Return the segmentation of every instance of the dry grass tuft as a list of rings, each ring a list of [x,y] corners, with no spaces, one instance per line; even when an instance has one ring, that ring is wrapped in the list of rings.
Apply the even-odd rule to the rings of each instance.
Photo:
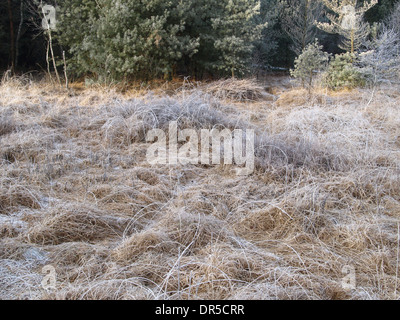
[[[276,102],[277,106],[282,107],[297,106],[301,106],[306,104],[310,101],[310,97],[308,91],[304,89],[295,89],[282,93],[279,98]]]
[[[15,131],[16,130],[16,126],[15,122],[13,118],[8,116],[2,116],[0,119],[0,136],[6,135]]]
[[[209,93],[218,99],[223,100],[229,100],[233,101],[242,102],[257,101],[265,99],[267,100],[270,99],[270,95],[265,90],[257,81],[253,79],[248,79],[240,80],[229,78],[231,79],[222,80],[213,82],[205,86],[205,91]]]
[[[42,215],[41,219],[27,231],[27,238],[29,242],[45,245],[55,245],[67,242],[78,242],[76,241],[88,242],[121,236],[125,229],[129,223],[129,219],[116,217],[107,214],[96,209],[82,207],[80,206],[69,206],[56,208],[47,213]]]
[[[167,235],[160,232],[156,232],[155,230],[149,230],[134,234],[125,240],[113,251],[113,255],[114,259],[120,263],[128,263],[140,255],[150,251],[158,253],[168,252],[173,250],[175,246],[171,242]]]
[[[21,185],[14,183],[8,183],[7,185],[5,181],[4,185],[0,185],[0,214],[8,214],[17,209],[21,207],[25,207],[35,209],[41,208],[40,202],[40,198],[39,194],[35,191],[31,190],[28,186]]]
[[[175,211],[166,215],[157,223],[156,228],[164,230],[172,241],[180,246],[185,250],[192,251],[203,247],[210,243],[217,242],[229,242],[229,232],[227,231],[227,227],[224,222],[212,216],[202,214],[190,213],[184,211],[182,212],[175,212]]]

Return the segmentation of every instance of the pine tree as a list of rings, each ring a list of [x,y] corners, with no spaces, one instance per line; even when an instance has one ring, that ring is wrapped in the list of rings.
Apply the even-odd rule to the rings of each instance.
[[[357,0],[323,0],[325,5],[333,14],[328,13],[327,16],[331,23],[318,23],[318,27],[324,31],[342,36],[342,41],[340,45],[340,48],[354,54],[357,49],[359,49],[370,33],[370,28],[368,23],[364,22],[364,15],[368,10],[378,3],[378,0],[369,0],[363,1],[363,4],[359,4]]]
[[[395,6],[398,2],[398,0],[379,0],[377,5],[376,5],[368,11],[365,15],[365,19],[370,23],[381,22],[388,18],[389,17],[393,11]]]
[[[357,66],[358,62],[358,55],[347,52],[348,53],[338,54],[332,59],[330,63],[327,71],[325,75],[324,81],[328,88],[334,90],[342,88],[350,88],[361,87],[365,85],[366,81],[365,76]]]
[[[63,14],[60,23],[62,29],[60,39],[65,45],[69,45],[71,54],[75,56],[73,61],[78,70],[84,73],[92,72],[101,80],[121,79],[129,77],[152,78],[162,75],[166,76],[172,72],[174,64],[181,59],[183,54],[195,54],[198,42],[184,35],[184,21],[180,16],[179,0],[168,1],[158,0],[139,1],[117,0],[78,1],[74,0],[68,0],[63,7]],[[74,30],[64,31],[71,25],[80,24],[78,33]]]
[[[84,41],[89,34],[93,31],[93,21],[99,18],[99,7],[94,0],[65,0],[59,5],[57,17],[58,31],[57,37],[61,44],[67,48],[70,58],[68,62],[70,72],[78,76],[88,73],[96,73],[99,68],[99,65],[96,59],[92,61],[90,49],[84,45]]]
[[[289,36],[293,43],[291,49],[298,55],[303,51],[306,46],[314,41],[317,33],[316,22],[321,18],[323,11],[323,6],[320,0],[282,0],[283,7],[282,18],[282,27]]]
[[[261,0],[260,5],[260,14],[257,19],[257,24],[263,25],[265,26],[262,31],[261,36],[254,44],[254,49],[252,58],[253,68],[253,72],[259,72],[264,70],[271,64],[278,47],[278,40],[281,35],[281,32],[278,27],[279,17],[281,9],[281,0]]]
[[[197,41],[198,45],[194,54],[189,56],[184,54],[182,58],[181,65],[186,71],[189,74],[197,78],[201,78],[207,73],[211,73],[215,71],[215,62],[219,60],[220,54],[216,49],[214,45],[216,40],[216,31],[212,27],[212,20],[222,15],[223,11],[221,1],[215,0],[184,0],[180,6],[180,13],[185,22],[185,27],[184,34]]]
[[[330,55],[322,50],[324,48],[319,45],[317,40],[313,43],[309,44],[295,61],[295,66],[294,70],[291,70],[291,75],[295,78],[301,80],[303,87],[307,86],[310,93],[313,86],[313,81],[317,72],[322,71],[327,67],[329,60]]]
[[[201,76],[205,73],[221,75],[233,75],[242,74],[249,70],[252,55],[254,46],[256,40],[261,38],[261,33],[267,24],[265,20],[261,19],[260,12],[260,0],[186,0],[185,29],[185,34],[189,35],[191,39],[198,39],[199,43],[198,51],[190,60],[190,64],[196,76]]]
[[[216,33],[215,48],[221,53],[221,58],[216,64],[217,68],[225,72],[231,72],[232,77],[235,77],[235,74],[244,74],[248,69],[249,61],[253,49],[254,42],[260,39],[262,31],[266,26],[266,23],[257,24],[257,18],[260,13],[260,2],[255,0],[229,0],[223,2],[222,11],[223,15],[216,18],[212,19],[212,26]]]
[[[128,77],[140,77],[151,78],[170,75],[177,66],[191,71],[200,69],[211,73],[226,74],[242,74],[248,69],[255,39],[259,38],[264,25],[257,20],[259,13],[259,0],[169,0],[145,0],[141,1],[119,0],[67,0],[62,3],[62,10],[59,16],[60,33],[59,38],[64,45],[69,47],[69,52],[72,57],[70,64],[75,66],[75,70],[83,74],[92,73],[101,79],[120,79]]]

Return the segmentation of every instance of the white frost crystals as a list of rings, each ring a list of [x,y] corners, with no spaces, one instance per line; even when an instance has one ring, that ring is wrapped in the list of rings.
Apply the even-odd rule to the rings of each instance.
[[[153,144],[148,148],[146,157],[149,164],[154,165],[176,165],[179,163],[183,165],[193,164],[212,165],[217,165],[221,164],[230,165],[245,166],[236,169],[237,175],[249,175],[254,172],[255,162],[255,135],[254,130],[248,130],[244,131],[240,129],[232,131],[228,129],[221,130],[215,129],[210,130],[201,128],[200,132],[193,129],[178,130],[178,123],[174,121],[169,123],[169,131],[167,135],[162,129],[152,129],[147,134],[146,141]]]

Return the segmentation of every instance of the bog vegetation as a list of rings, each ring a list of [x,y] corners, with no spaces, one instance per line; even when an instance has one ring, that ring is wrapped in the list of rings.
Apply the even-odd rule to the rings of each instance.
[[[0,299],[399,299],[400,223],[400,4],[390,0],[325,0],[321,1],[295,0],[170,0],[81,0],[47,1],[7,0],[0,3],[0,63],[4,71],[0,86]],[[257,137],[255,144],[255,172],[249,176],[237,176],[232,165],[195,165],[151,166],[146,159],[146,132],[154,128],[166,129],[171,121],[176,121],[180,129],[254,129]],[[54,289],[43,286],[44,266],[55,268]],[[55,6],[56,22],[50,20],[47,5]],[[355,282],[347,281],[353,273]]]

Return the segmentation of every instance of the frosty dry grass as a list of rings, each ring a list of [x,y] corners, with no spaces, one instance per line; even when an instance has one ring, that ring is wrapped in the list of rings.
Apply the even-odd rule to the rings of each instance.
[[[122,95],[110,89],[75,89],[68,93],[29,81],[12,79],[0,85],[0,259],[1,298],[22,299],[354,299],[398,299],[400,186],[399,153],[399,94],[389,88],[381,88],[372,95],[369,91],[337,93],[317,92],[312,101],[304,100],[302,90],[286,90],[277,101],[260,98],[263,86],[253,82],[223,81],[205,86],[191,86],[179,89],[172,97],[149,92],[139,96],[135,93]],[[248,177],[237,177],[230,166],[182,166],[150,167],[146,160],[145,132],[153,128],[167,129],[169,121],[178,121],[179,127],[196,129],[227,128],[255,129],[258,137],[256,144],[256,173]],[[43,277],[41,267],[52,264],[57,271],[57,290],[47,292],[39,285]],[[343,269],[347,265],[355,267],[357,277],[356,289],[349,291],[342,287]],[[258,107],[260,116],[255,123],[252,119]]]
[[[56,208],[51,211],[43,215],[41,219],[31,228],[27,231],[27,237],[29,242],[45,245],[51,244],[56,245],[61,243],[82,241],[83,242],[91,242],[104,239],[111,237],[121,236],[123,232],[129,223],[129,219],[116,217],[99,211],[98,209],[94,209],[77,206]]]
[[[230,79],[216,81],[209,84],[205,86],[205,91],[211,94],[217,98],[223,100],[229,100],[243,102],[262,100],[264,97],[268,97],[264,89],[257,81],[253,79],[249,79],[239,80],[230,78]]]

